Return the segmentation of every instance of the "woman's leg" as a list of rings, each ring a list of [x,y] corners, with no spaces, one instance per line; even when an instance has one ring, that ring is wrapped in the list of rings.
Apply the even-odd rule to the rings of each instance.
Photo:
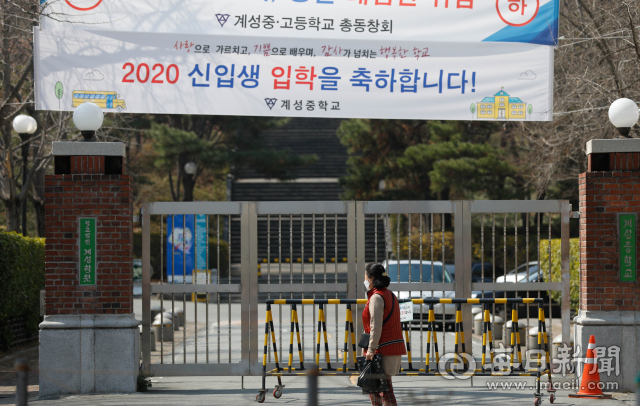
[[[393,390],[391,379],[391,377],[387,377],[388,385],[388,391],[382,392],[382,405],[385,406],[397,406],[397,404],[395,396]]]
[[[371,402],[372,406],[384,406],[383,399],[383,397],[379,395],[381,394],[379,393],[370,393],[369,395]]]

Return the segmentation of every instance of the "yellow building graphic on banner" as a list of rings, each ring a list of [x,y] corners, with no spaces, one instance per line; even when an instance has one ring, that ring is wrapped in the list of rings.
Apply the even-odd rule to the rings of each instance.
[[[481,102],[477,102],[476,105],[477,117],[481,119],[519,120],[523,120],[527,118],[527,104],[517,97],[512,97],[502,89],[492,97],[485,97]]]

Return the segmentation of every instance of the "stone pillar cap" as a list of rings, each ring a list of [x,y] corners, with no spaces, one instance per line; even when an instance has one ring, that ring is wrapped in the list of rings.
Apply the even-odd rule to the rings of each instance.
[[[596,139],[588,141],[586,145],[586,154],[588,155],[598,153],[635,153],[640,152],[640,139],[635,139]]]
[[[74,142],[62,141],[53,142],[52,155],[57,156],[125,156],[125,144],[121,142],[86,142],[78,141]]]

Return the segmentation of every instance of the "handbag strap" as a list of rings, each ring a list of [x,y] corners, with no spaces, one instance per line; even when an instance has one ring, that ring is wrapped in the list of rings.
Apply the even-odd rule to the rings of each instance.
[[[392,307],[390,312],[386,318],[385,318],[383,322],[383,326],[385,325],[388,320],[389,322],[389,320],[393,314],[395,307],[395,296],[392,292]]]

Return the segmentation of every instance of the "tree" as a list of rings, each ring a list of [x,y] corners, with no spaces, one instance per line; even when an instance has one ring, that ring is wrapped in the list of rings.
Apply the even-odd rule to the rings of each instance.
[[[32,29],[39,16],[37,2],[22,0],[0,0],[0,21],[2,25],[0,48],[0,54],[2,58],[2,83],[0,90],[0,199],[5,205],[8,231],[20,231],[21,207],[27,201],[33,180],[38,172],[47,167],[50,159],[50,145],[52,132],[46,130],[50,124],[46,118],[36,112],[33,107],[34,96],[33,75],[33,54]],[[12,122],[15,117],[26,111],[38,121],[38,131],[31,136],[18,137],[13,131]],[[19,161],[25,161],[28,165],[20,166]],[[23,175],[25,168],[27,172],[23,182]],[[22,229],[23,235],[27,231]]]
[[[585,146],[588,140],[614,138],[619,136],[616,130],[609,122],[607,112],[609,105],[618,98],[624,97],[640,101],[640,93],[638,72],[640,68],[640,35],[638,24],[640,17],[640,6],[639,2],[595,0],[561,0],[560,11],[560,40],[555,52],[554,99],[554,121],[511,125],[511,130],[518,133],[522,172],[538,198],[568,198],[577,203],[578,189],[578,175],[586,170]],[[637,131],[633,131],[632,136],[637,137]]]
[[[505,159],[505,154],[490,143],[493,134],[498,128],[494,122],[431,122],[415,120],[357,120],[344,121],[338,131],[338,135],[349,151],[347,175],[340,180],[345,190],[344,199],[373,200],[421,200],[470,198],[477,195],[495,199],[522,196],[524,192],[518,186],[516,168]],[[378,186],[383,179],[386,187],[381,191]]]
[[[220,116],[195,116],[182,119],[177,124],[174,119],[173,126],[167,124],[153,124],[149,132],[157,147],[156,167],[168,174],[172,200],[192,201],[197,178],[201,175],[203,170],[222,171],[232,166],[239,167],[245,165],[252,167],[267,177],[284,180],[294,178],[299,168],[314,163],[317,157],[313,156],[297,156],[285,151],[264,148],[262,141],[262,131],[280,124],[282,120],[263,118]],[[197,169],[193,175],[185,173],[185,165],[190,162],[195,163]],[[174,172],[177,178],[174,183]],[[179,127],[187,127],[188,131]]]

